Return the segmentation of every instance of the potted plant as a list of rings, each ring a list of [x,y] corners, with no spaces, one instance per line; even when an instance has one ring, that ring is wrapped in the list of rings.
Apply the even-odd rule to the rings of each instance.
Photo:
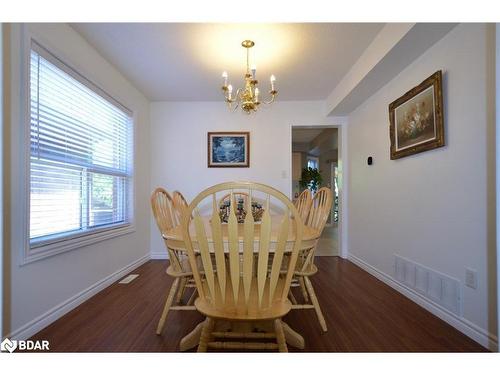
[[[300,186],[304,189],[309,188],[313,193],[318,190],[322,182],[322,177],[319,170],[315,168],[307,167],[302,170],[301,176],[301,180],[299,182]]]

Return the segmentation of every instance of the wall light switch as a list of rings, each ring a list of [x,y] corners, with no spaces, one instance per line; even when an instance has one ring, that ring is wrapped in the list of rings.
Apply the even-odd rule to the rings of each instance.
[[[285,179],[287,178],[287,174],[286,170],[282,170],[281,172],[281,176],[284,180]]]
[[[465,285],[473,289],[477,289],[477,271],[474,270],[469,268],[466,268],[465,283]]]

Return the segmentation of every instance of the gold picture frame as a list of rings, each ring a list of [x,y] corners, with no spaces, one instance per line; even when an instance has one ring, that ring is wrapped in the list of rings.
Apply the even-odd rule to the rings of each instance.
[[[439,70],[399,98],[389,104],[390,134],[391,147],[390,150],[390,158],[393,160],[440,147],[445,146],[444,131],[442,83],[442,71]]]

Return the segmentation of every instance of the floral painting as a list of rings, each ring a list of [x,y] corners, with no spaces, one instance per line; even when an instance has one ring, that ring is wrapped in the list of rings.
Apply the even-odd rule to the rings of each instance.
[[[249,167],[249,132],[228,132],[224,133],[220,132],[208,132],[208,167]]]
[[[401,150],[427,141],[435,138],[435,122],[433,109],[434,107],[434,101],[433,88],[429,87],[428,89],[419,94],[411,100],[398,107],[395,114],[396,118],[397,143],[396,150]]]
[[[444,134],[442,108],[441,71],[438,71],[419,85],[408,92],[400,98],[390,104],[389,109],[391,125],[390,127],[391,147],[391,159],[395,159],[442,146],[444,145]]]

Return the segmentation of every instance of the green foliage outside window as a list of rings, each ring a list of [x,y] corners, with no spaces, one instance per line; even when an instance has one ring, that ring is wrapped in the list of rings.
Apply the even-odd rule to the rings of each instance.
[[[94,207],[111,208],[113,207],[113,177],[105,175],[94,175],[92,179],[92,191],[93,205]]]
[[[299,183],[302,189],[306,189],[307,188],[314,192],[318,190],[322,182],[322,177],[319,170],[315,168],[308,167],[302,170],[301,179]]]

